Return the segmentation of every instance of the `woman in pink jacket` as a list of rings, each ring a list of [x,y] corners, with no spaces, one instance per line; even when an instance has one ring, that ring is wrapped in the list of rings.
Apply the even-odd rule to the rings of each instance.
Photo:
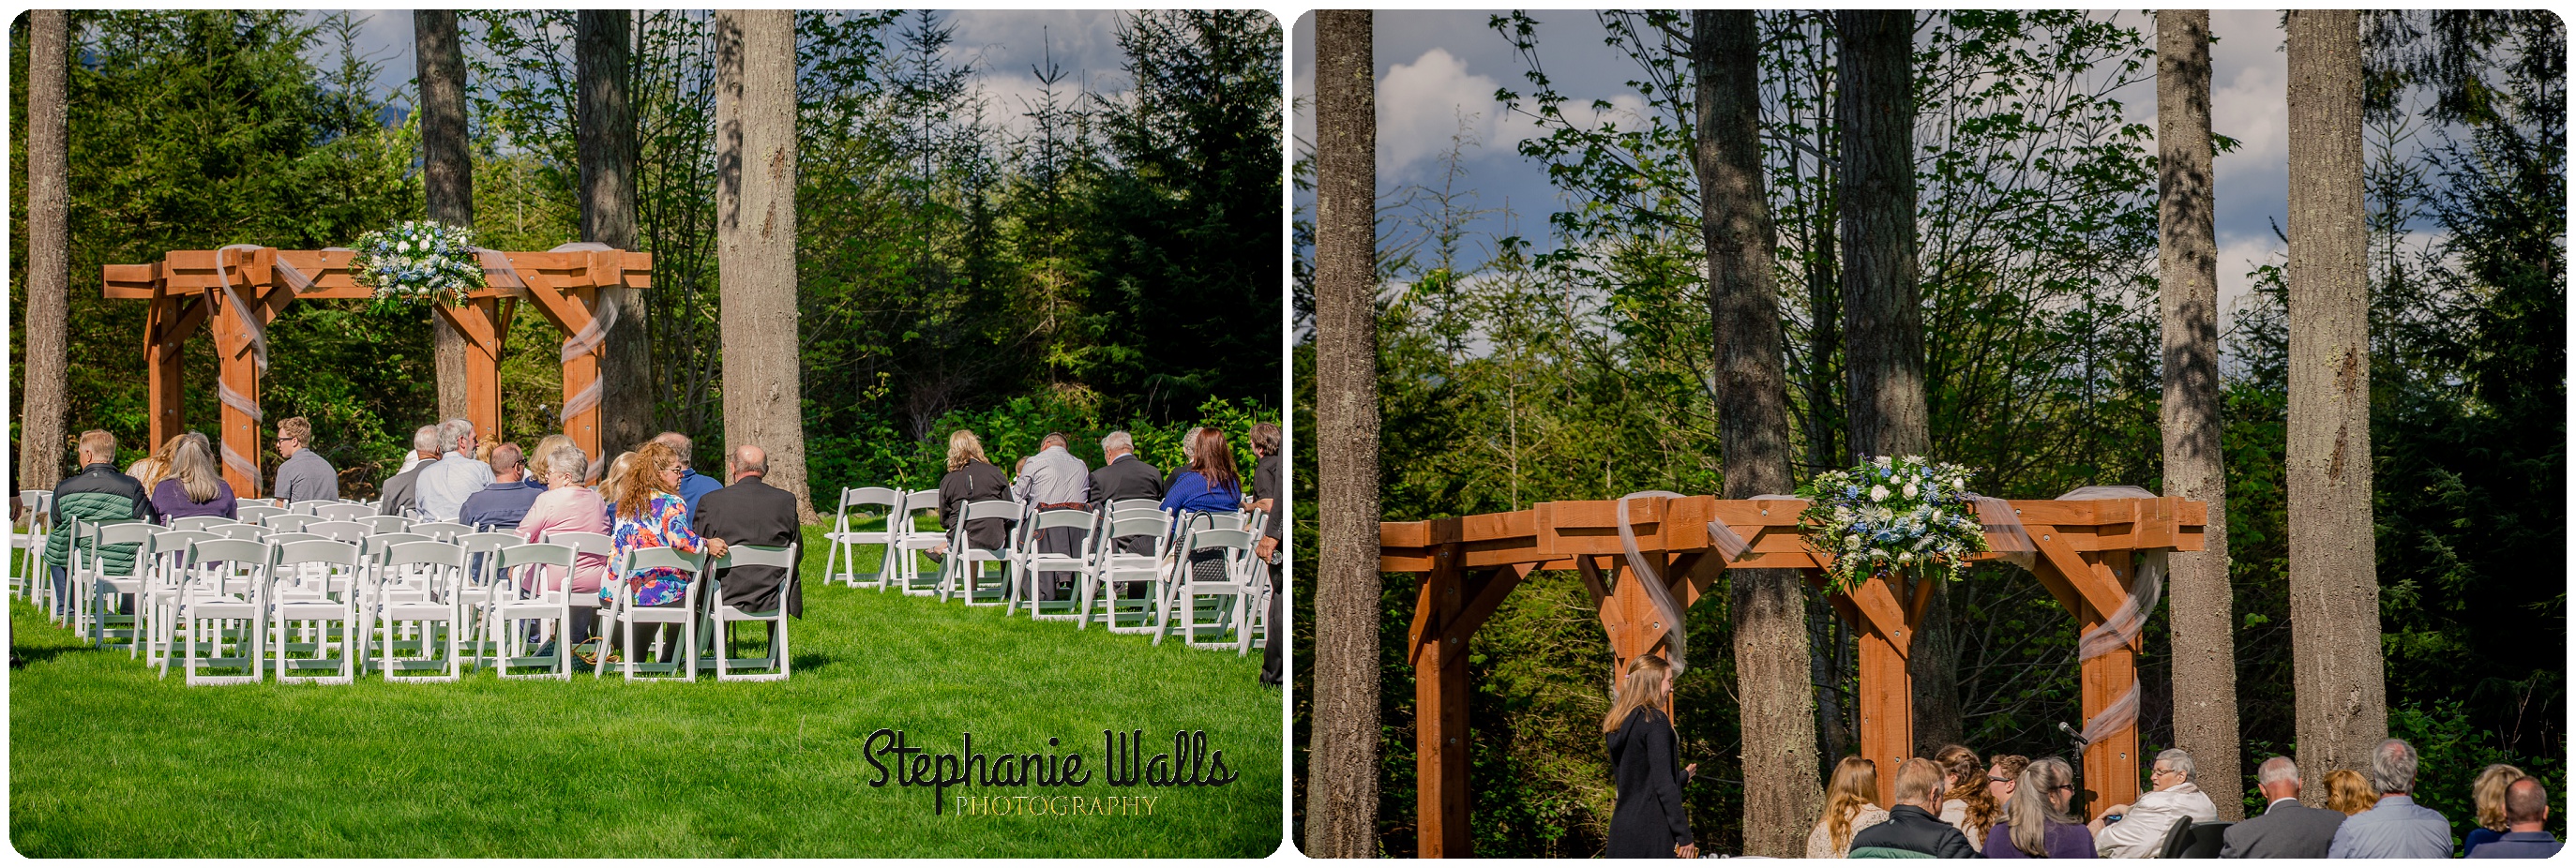
[[[589,461],[579,448],[566,444],[540,456],[536,464],[549,488],[532,503],[517,529],[530,542],[544,542],[548,533],[571,532],[608,533],[605,502],[597,492],[581,486]],[[596,597],[607,572],[607,554],[584,552],[576,555],[570,589],[573,600],[584,602]],[[567,631],[576,643],[594,638],[597,608],[575,604],[571,611],[572,622]],[[548,592],[562,587],[562,576],[550,572],[542,579]]]

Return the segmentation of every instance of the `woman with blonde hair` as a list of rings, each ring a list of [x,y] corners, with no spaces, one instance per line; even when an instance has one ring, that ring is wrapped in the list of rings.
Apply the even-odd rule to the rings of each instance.
[[[1993,799],[1983,772],[1986,767],[1970,748],[1953,744],[1942,747],[1931,759],[1943,771],[1946,787],[1938,813],[1941,820],[1960,830],[1974,849],[1981,852],[1984,839],[2000,812],[2000,807]]]
[[[2379,795],[2360,772],[2347,769],[2336,769],[2326,773],[2323,780],[2327,794],[2326,807],[2349,816],[2368,810],[2376,805]]]
[[[1678,737],[1662,709],[1672,692],[1670,666],[1659,657],[1651,654],[1633,658],[1602,725],[1613,771],[1616,799],[1608,834],[1608,858],[1698,858],[1680,789],[1695,772],[1695,765],[1678,766]],[[1200,459],[1205,459],[1208,443],[1201,442]]]
[[[954,530],[968,502],[1010,499],[1008,484],[1001,471],[987,460],[980,440],[971,430],[959,429],[949,437],[946,459],[947,471],[940,483],[940,523],[943,530]],[[966,529],[967,545],[979,549],[995,549],[1005,544],[1008,523],[1004,520],[987,518],[970,522]],[[947,548],[942,543],[928,552],[935,558],[944,557]]]
[[[237,520],[237,500],[228,483],[222,480],[204,440],[181,435],[171,440],[177,446],[168,462],[165,476],[150,489],[152,505],[166,520],[194,516],[214,516]]]
[[[1847,858],[1851,840],[1857,832],[1887,820],[1890,812],[1874,804],[1878,789],[1878,779],[1873,761],[1857,757],[1845,757],[1837,765],[1826,788],[1824,804],[1819,821],[1811,831],[1805,850],[1805,858]]]
[[[614,553],[621,558],[630,551],[664,546],[685,553],[700,553],[706,545],[694,531],[688,506],[678,491],[683,462],[675,449],[658,442],[648,442],[631,454],[612,506],[614,517],[610,533]],[[655,567],[617,576],[632,592],[633,604],[642,607],[678,606],[684,602],[691,575],[675,567]],[[651,636],[638,635],[646,648],[654,646],[665,625],[655,625]],[[600,592],[603,606],[613,600],[615,587],[604,584]],[[624,653],[636,656],[637,650],[629,647]]]
[[[2067,810],[2074,794],[2072,766],[2065,760],[2051,755],[2033,759],[2022,772],[2004,809],[2002,819],[1989,830],[1981,852],[1985,858],[2097,858],[2092,837],[2086,826],[2075,821]]]
[[[155,490],[160,482],[170,477],[172,461],[182,442],[193,438],[200,442],[209,442],[202,433],[191,431],[176,435],[165,441],[162,445],[128,467],[125,473],[139,482],[147,492]]]
[[[2528,775],[2515,766],[2499,763],[2485,766],[2472,783],[2472,793],[2477,827],[2470,830],[2465,838],[2462,854],[2463,859],[2481,845],[2499,840],[2507,830],[2505,795],[2511,784]]]

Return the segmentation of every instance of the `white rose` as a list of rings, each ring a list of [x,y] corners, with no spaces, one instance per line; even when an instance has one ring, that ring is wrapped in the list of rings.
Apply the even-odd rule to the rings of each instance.
[[[1882,501],[1888,496],[1889,492],[1885,486],[1881,485],[1874,485],[1868,493],[1873,502]]]
[[[1903,491],[1904,495],[1909,498],[1913,498],[1919,496],[1919,489],[1916,483],[1910,482],[1905,485]]]
[[[1899,563],[1912,563],[1915,555],[1911,552],[1905,552],[1898,556]]]

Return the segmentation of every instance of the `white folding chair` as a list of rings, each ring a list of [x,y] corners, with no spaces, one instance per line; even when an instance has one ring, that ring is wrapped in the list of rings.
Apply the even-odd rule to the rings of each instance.
[[[23,532],[13,525],[11,539],[12,547],[8,572],[9,592],[23,598],[33,599],[35,589],[44,573],[43,555],[51,524],[51,491],[30,489],[21,491],[18,496],[25,518]]]
[[[467,658],[478,667],[483,667],[498,653],[499,645],[490,639],[489,620],[493,608],[503,596],[497,592],[494,579],[498,575],[491,554],[507,547],[526,544],[524,540],[513,533],[478,532],[458,535],[453,541],[465,549],[469,561],[457,600],[464,613]]]
[[[1094,601],[1101,603],[1101,620],[1112,633],[1144,634],[1156,630],[1156,607],[1161,598],[1158,563],[1171,544],[1171,516],[1155,510],[1107,518],[1106,531],[1093,536],[1093,569],[1084,576],[1077,606],[1077,629],[1088,628]],[[1120,625],[1118,586],[1132,583],[1145,585],[1145,594],[1131,612],[1139,616],[1133,625]],[[1126,551],[1125,540],[1140,539],[1146,550],[1140,553]]]
[[[405,533],[412,523],[409,519],[402,516],[377,515],[370,513],[346,520],[355,521],[365,524],[375,533]]]
[[[186,643],[178,652],[183,660],[184,680],[189,686],[257,683],[263,679],[262,622],[264,605],[261,597],[271,546],[259,540],[217,539],[194,543],[183,556],[183,563],[202,574],[180,586],[176,609],[176,625],[185,627]],[[237,673],[228,675],[200,674],[200,669],[230,669]],[[239,593],[232,593],[234,575],[243,576]],[[234,653],[224,653],[228,643]]]
[[[375,509],[370,506],[332,501],[310,501],[314,504],[309,513],[324,521],[361,521],[371,518],[378,517]]]
[[[730,545],[726,555],[707,563],[708,632],[718,681],[787,681],[790,669],[787,603],[800,546],[792,543],[783,548]],[[721,571],[731,567],[781,567],[774,607],[765,611],[746,611],[729,604],[723,596]],[[732,625],[750,622],[768,622],[768,657],[738,658],[731,656]],[[776,670],[768,673],[734,674],[735,668]]]
[[[167,528],[177,530],[206,530],[213,527],[241,523],[256,523],[254,519],[244,518],[239,520],[216,516],[186,516],[169,519]]]
[[[491,611],[489,635],[497,650],[492,666],[501,679],[550,678],[567,681],[571,678],[572,643],[569,636],[571,601],[570,585],[577,550],[565,544],[522,543],[498,549],[492,556],[493,589],[499,599]],[[560,581],[550,590],[544,585],[547,568],[559,571]],[[512,675],[512,668],[545,667],[550,671]],[[543,647],[529,647],[539,641],[554,645],[552,655],[539,654]],[[529,639],[530,627],[535,628],[536,639]]]
[[[455,598],[467,567],[464,549],[453,543],[430,540],[389,545],[379,566],[385,571],[378,589],[377,611],[371,619],[382,622],[377,666],[388,682],[448,682],[461,680],[463,616]],[[416,628],[417,639],[402,639],[402,626],[408,624]],[[403,672],[431,671],[437,674],[422,676],[396,676]],[[418,650],[418,657],[396,656],[402,650]]]
[[[1010,565],[1015,541],[1026,512],[1024,505],[1010,500],[970,501],[962,506],[950,536],[950,543],[943,565],[942,602],[954,597],[968,606],[1005,606],[1010,598]],[[1009,523],[1001,549],[977,549],[970,546],[968,529],[975,521],[998,519]],[[1001,564],[1000,574],[988,574],[985,564]],[[987,579],[992,579],[990,601],[983,600]]]
[[[595,680],[612,666],[620,668],[627,681],[695,680],[698,667],[698,602],[705,582],[704,555],[687,553],[667,547],[651,547],[625,551],[609,581],[613,583],[613,604],[601,610],[601,634],[608,637],[612,625],[623,628],[623,642],[610,647],[624,651],[617,663],[605,663],[594,671]],[[665,567],[681,569],[689,577],[679,606],[642,606],[636,604],[635,589],[627,579],[641,571]],[[638,625],[679,626],[681,634],[674,649],[680,660],[658,660],[648,663],[635,659],[647,650],[635,647],[635,629]],[[667,672],[671,676],[638,678],[641,672]],[[602,649],[601,660],[608,659],[608,649]],[[655,650],[669,646],[656,641]]]
[[[1247,590],[1236,569],[1236,561],[1248,558],[1254,542],[1250,533],[1241,529],[1205,528],[1184,531],[1178,548],[1177,574],[1161,606],[1161,628],[1155,632],[1155,644],[1159,645],[1177,623],[1183,643],[1195,648],[1219,649],[1234,648],[1238,642],[1210,640],[1207,636],[1224,637],[1229,629],[1244,630],[1243,610]],[[1215,550],[1222,566],[1217,579],[1202,578],[1191,559],[1194,553]],[[1200,622],[1201,599],[1213,599],[1208,624]]]
[[[260,524],[268,517],[288,514],[288,510],[283,507],[237,503],[236,512],[238,522]]]
[[[1037,585],[1047,571],[1076,573],[1074,592],[1077,598],[1094,567],[1092,542],[1097,533],[1100,515],[1085,510],[1061,509],[1050,511],[1042,510],[1023,523],[1017,546],[1012,551],[1010,591],[1011,600],[1005,610],[1006,616],[1015,612],[1018,604],[1026,602],[1032,620],[1079,620],[1080,612],[1075,600],[1062,600],[1063,612],[1044,612]],[[1077,529],[1083,534],[1073,553],[1049,553],[1040,551],[1042,536],[1048,529]]]
[[[423,535],[439,541],[452,541],[461,536],[478,532],[473,526],[455,522],[417,522],[407,527],[406,532]]]
[[[144,570],[143,590],[136,600],[137,629],[141,638],[128,656],[141,658],[147,666],[157,666],[166,678],[169,653],[168,636],[174,633],[168,622],[174,617],[181,583],[190,574],[183,557],[195,543],[223,539],[220,535],[201,531],[161,531],[153,535],[154,557]]]
[[[95,524],[83,523],[86,556],[79,569],[67,571],[78,585],[79,620],[85,640],[94,647],[106,645],[110,640],[121,639],[130,645],[141,640],[136,611],[115,612],[116,602],[130,596],[138,607],[155,550],[155,534],[165,531],[141,520]],[[103,548],[129,545],[135,547],[124,572],[111,572]]]
[[[266,516],[256,523],[273,530],[288,531],[305,531],[309,526],[326,520],[310,514],[285,513]]]
[[[579,557],[597,555],[613,567],[616,559],[615,548],[611,537],[604,533],[569,531],[548,532],[541,542],[568,546],[574,549],[578,561]],[[605,627],[596,616],[605,608],[600,593],[569,593],[567,601],[571,608],[593,610],[592,624],[605,645],[606,634]],[[568,573],[565,580],[569,584],[571,577]]]
[[[903,496],[901,513],[888,517],[889,535],[887,559],[895,563],[897,587],[907,596],[931,596],[940,594],[944,576],[936,576],[927,587],[921,581],[921,554],[941,545],[948,539],[945,534],[935,529],[940,504],[938,490],[908,492]],[[933,523],[934,529],[923,529],[920,524],[926,520]]]
[[[359,658],[364,655],[368,637],[358,621],[360,608],[355,601],[359,586],[351,580],[365,564],[360,546],[354,543],[324,538],[272,543],[269,571],[270,593],[268,609],[270,658],[278,683],[354,684]],[[319,675],[292,675],[300,670],[326,672]]]
[[[891,541],[899,532],[898,525],[903,497],[899,490],[885,487],[843,488],[832,530],[825,535],[830,545],[823,583],[844,582],[853,587],[873,587],[883,590],[889,583],[895,558]],[[884,520],[883,528],[876,531],[851,531],[851,511],[852,507],[877,507]],[[859,546],[881,546],[881,555],[877,570],[865,581],[860,580],[856,565]]]

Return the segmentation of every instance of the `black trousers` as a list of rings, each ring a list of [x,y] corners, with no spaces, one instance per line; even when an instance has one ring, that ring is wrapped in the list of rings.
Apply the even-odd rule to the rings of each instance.
[[[1276,685],[1281,684],[1283,648],[1280,639],[1284,593],[1281,583],[1281,570],[1279,564],[1273,563],[1268,566],[1272,588],[1264,634],[1264,653],[1260,676],[1261,684]]]

